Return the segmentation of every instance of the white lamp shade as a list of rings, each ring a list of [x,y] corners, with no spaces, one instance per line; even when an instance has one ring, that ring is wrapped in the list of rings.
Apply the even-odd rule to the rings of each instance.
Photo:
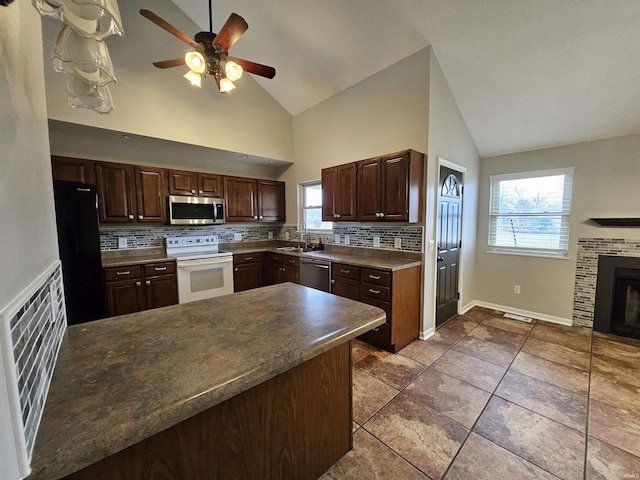
[[[58,18],[76,31],[81,36],[101,40],[111,35],[123,35],[123,28],[117,0],[32,0],[33,5],[42,15],[53,16]]]
[[[232,81],[230,79],[226,78],[222,78],[221,80],[220,78],[220,82],[219,89],[220,87],[220,92],[225,93],[227,93],[236,88]]]
[[[227,61],[225,64],[225,70],[226,76],[229,80],[234,81],[240,79],[243,73],[243,70],[241,66],[235,62],[231,61]]]
[[[67,87],[67,96],[68,104],[74,108],[85,108],[90,109],[102,114],[110,113],[114,107],[110,90],[108,85],[102,86],[98,86],[94,84],[89,84],[85,82],[79,77],[74,75],[70,75]]]
[[[200,74],[204,73],[206,69],[206,63],[204,58],[201,53],[194,51],[185,53],[185,61],[186,65],[190,68],[190,70]]]
[[[191,70],[190,70],[182,76],[189,81],[193,86],[201,87],[201,75],[198,73]]]
[[[95,84],[99,86],[103,86],[116,80],[108,49],[105,43],[91,38],[83,38],[68,26],[64,26],[59,34],[52,53],[52,61],[54,70],[79,76],[86,82]]]

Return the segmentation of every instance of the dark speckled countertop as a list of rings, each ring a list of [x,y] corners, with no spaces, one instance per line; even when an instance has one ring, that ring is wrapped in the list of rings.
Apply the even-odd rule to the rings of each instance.
[[[138,442],[253,387],[383,323],[386,316],[381,309],[298,285],[286,283],[201,301],[161,308],[69,327],[63,340],[34,449],[31,479],[58,479]]]

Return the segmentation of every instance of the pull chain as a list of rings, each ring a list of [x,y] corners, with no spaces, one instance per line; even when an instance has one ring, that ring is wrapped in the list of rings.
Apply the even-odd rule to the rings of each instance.
[[[212,33],[213,33],[212,20],[212,0],[209,0],[209,23],[210,27],[209,31]]]

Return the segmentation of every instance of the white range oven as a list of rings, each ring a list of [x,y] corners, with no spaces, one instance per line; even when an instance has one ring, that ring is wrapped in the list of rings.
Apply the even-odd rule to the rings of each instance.
[[[219,252],[219,237],[215,235],[199,236],[167,237],[166,242],[167,256],[176,257],[178,292],[179,304],[234,293],[233,274],[233,255],[229,252]]]

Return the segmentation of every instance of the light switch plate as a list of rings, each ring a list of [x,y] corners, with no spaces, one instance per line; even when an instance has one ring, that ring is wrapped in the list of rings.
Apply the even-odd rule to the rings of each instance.
[[[344,245],[350,245],[350,235],[344,235]]]
[[[125,237],[118,237],[118,248],[127,248],[128,246],[128,239]]]
[[[429,240],[429,251],[433,251],[435,247],[435,241],[433,240]]]
[[[402,241],[401,237],[394,237],[394,248],[399,249],[401,248]]]
[[[274,236],[273,232],[269,231],[268,234],[268,239],[273,239],[274,237]]]
[[[242,241],[242,233],[234,233],[234,240],[237,241]]]
[[[378,236],[374,236],[373,239],[373,247],[380,247],[380,237]]]
[[[339,234],[335,234],[334,241],[335,244],[339,244],[340,242],[340,236]]]

